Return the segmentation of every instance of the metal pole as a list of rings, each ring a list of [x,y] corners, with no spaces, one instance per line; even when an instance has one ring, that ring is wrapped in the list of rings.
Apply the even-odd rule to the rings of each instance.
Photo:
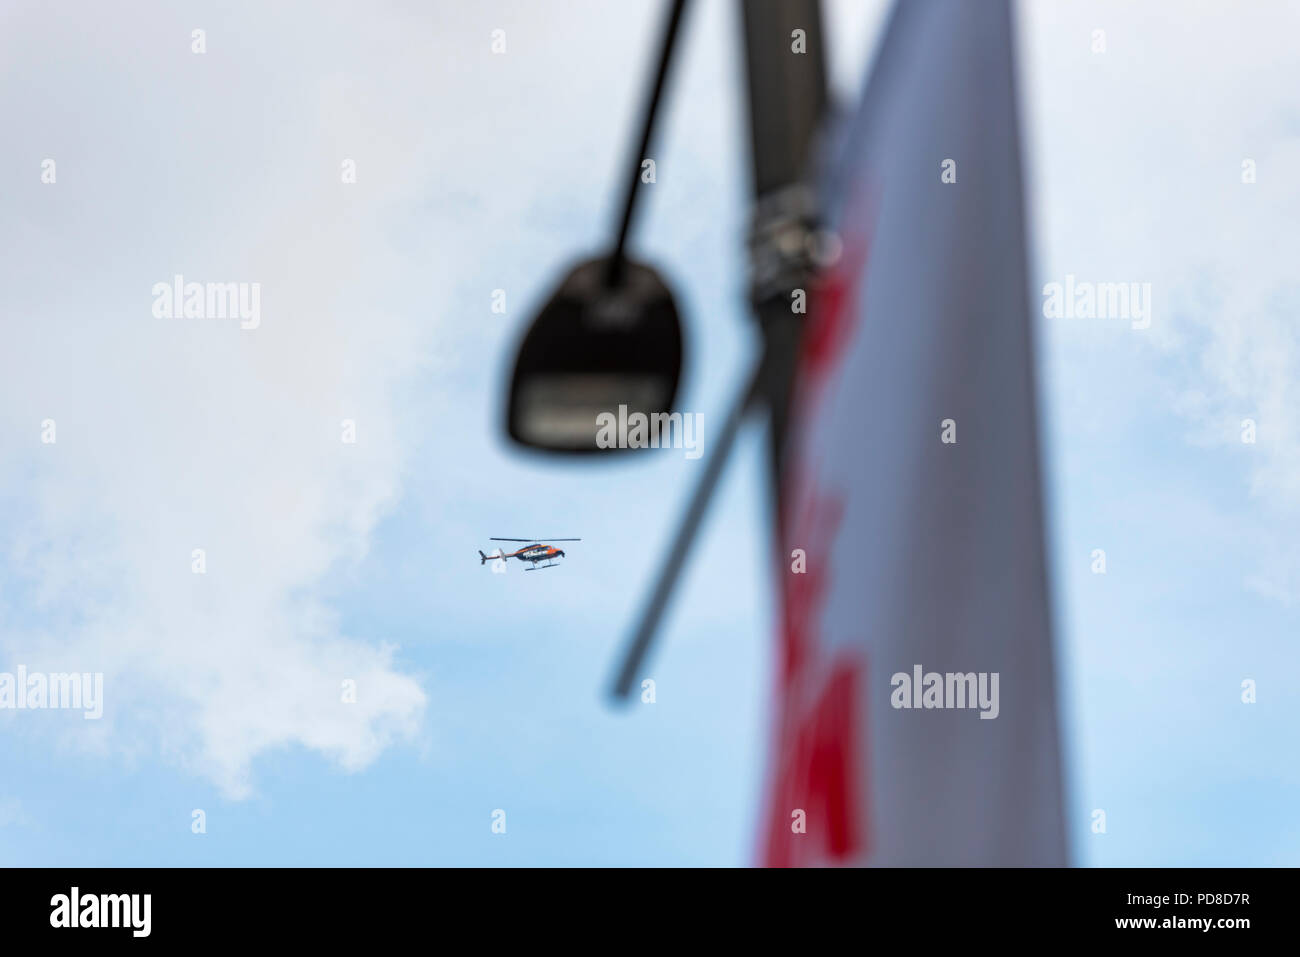
[[[765,363],[761,358],[746,382],[743,392],[735,399],[712,451],[706,470],[698,482],[660,570],[655,586],[641,615],[638,627],[626,651],[613,688],[614,698],[625,699],[632,689],[670,597],[727,460],[736,437],[765,377]]]
[[[820,0],[741,0],[747,69],[755,210],[751,238],[752,300],[771,358],[766,396],[769,415],[773,488],[779,490],[790,394],[801,331],[800,317],[792,312],[790,293],[807,279],[808,234],[816,211],[806,184],[814,141],[825,115],[828,99]],[[803,245],[792,257],[787,251]]]
[[[663,33],[657,70],[644,110],[642,133],[636,154],[631,158],[630,173],[614,249],[610,259],[606,278],[609,286],[616,285],[621,277],[624,261],[626,241],[630,232],[639,193],[641,166],[649,151],[656,118],[687,0],[673,0]]]

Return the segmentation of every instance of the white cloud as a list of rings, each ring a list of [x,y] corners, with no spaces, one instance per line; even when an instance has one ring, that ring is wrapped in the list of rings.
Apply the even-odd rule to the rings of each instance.
[[[111,10],[60,20],[34,5],[11,13],[3,54],[18,77],[0,102],[9,123],[5,180],[13,189],[3,229],[6,342],[0,379],[0,474],[7,577],[21,584],[7,598],[0,655],[34,669],[105,672],[105,720],[52,725],[66,744],[134,758],[161,750],[237,798],[251,792],[253,759],[285,747],[305,746],[352,770],[366,766],[389,744],[418,735],[427,697],[387,636],[343,631],[325,573],[362,558],[377,522],[398,499],[415,423],[402,420],[402,392],[426,361],[437,296],[416,314],[393,292],[413,267],[392,234],[394,214],[419,195],[428,126],[420,96],[404,96],[419,60],[388,66],[374,58],[347,84],[335,72],[345,31],[367,52],[399,24],[378,15],[361,24],[213,12],[205,57],[188,52],[188,27],[162,5],[120,24]],[[262,325],[249,332],[222,320],[154,318],[150,288],[178,272],[193,280],[260,282]],[[59,163],[56,185],[38,182],[39,159],[49,154]],[[339,183],[340,162],[358,158],[359,184]],[[57,444],[40,444],[40,422],[56,420]],[[356,445],[339,441],[344,417],[357,421]],[[206,574],[191,573],[194,548],[206,550]],[[344,680],[356,682],[356,704],[341,701]],[[25,731],[47,715],[23,715]],[[65,68],[49,67],[51,48]]]
[[[1282,528],[1293,528],[1300,505],[1300,329],[1293,320],[1300,297],[1294,266],[1300,251],[1300,180],[1291,173],[1300,161],[1300,116],[1287,92],[1299,80],[1287,41],[1300,27],[1300,8],[1283,2],[1260,4],[1247,15],[1238,7],[1214,3],[1101,3],[1078,5],[1021,2],[1026,132],[1035,191],[1033,227],[1042,241],[1038,266],[1043,283],[1074,272],[1081,280],[1151,282],[1154,291],[1155,319],[1147,332],[1110,329],[1084,321],[1048,323],[1049,369],[1069,386],[1057,391],[1067,409],[1061,421],[1105,428],[1113,440],[1141,423],[1149,433],[1175,426],[1190,445],[1219,451],[1217,459],[1251,505],[1240,535],[1279,545],[1261,548],[1261,568],[1243,573],[1259,594],[1300,593],[1300,576],[1284,587],[1274,580]],[[1257,422],[1257,444],[1242,445],[1244,418]],[[1106,53],[1091,52],[1092,30],[1106,30]],[[1254,160],[1258,181],[1242,183],[1242,162]]]

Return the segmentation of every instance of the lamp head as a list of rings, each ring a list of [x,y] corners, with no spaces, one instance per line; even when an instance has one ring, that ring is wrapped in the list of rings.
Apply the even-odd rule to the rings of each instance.
[[[599,415],[641,412],[648,416],[672,411],[682,366],[682,335],[680,319],[673,295],[653,268],[624,259],[614,271],[607,256],[579,263],[565,278],[535,318],[519,347],[511,379],[506,429],[513,440],[528,447],[556,452],[582,453],[619,451],[618,447],[602,448],[597,442]]]

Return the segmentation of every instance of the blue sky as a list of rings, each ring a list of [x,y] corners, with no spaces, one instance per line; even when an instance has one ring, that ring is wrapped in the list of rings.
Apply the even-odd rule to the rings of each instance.
[[[738,448],[649,670],[658,700],[613,710],[602,697],[615,659],[699,461],[670,450],[639,462],[575,467],[507,449],[498,426],[509,347],[561,268],[605,241],[661,5],[523,4],[144,5],[131,13],[7,4],[0,53],[22,80],[0,92],[9,137],[0,153],[5,342],[0,367],[0,666],[106,672],[106,716],[0,711],[0,861],[17,864],[746,864],[753,860],[766,742],[772,639],[760,436],[752,431]],[[1040,345],[1053,583],[1060,655],[1070,837],[1079,864],[1294,864],[1300,857],[1295,756],[1298,469],[1294,260],[1300,191],[1283,173],[1300,154],[1288,42],[1297,14],[1279,2],[1245,18],[1220,3],[1172,21],[1169,4],[1019,5],[1034,275],[1153,283],[1153,327],[1041,320]],[[754,345],[741,309],[747,161],[733,5],[704,0],[690,13],[635,245],[673,280],[689,323],[684,408],[704,413],[704,449]],[[174,275],[264,284],[262,328],[152,318],[149,287]],[[857,91],[884,3],[831,2],[833,80],[842,98]],[[474,559],[490,536],[582,536],[559,572],[491,574]],[[359,702],[340,718],[339,676],[358,680]],[[190,549],[208,548],[208,574],[190,574]],[[342,417],[357,419],[357,445],[337,442]],[[1240,419],[1258,420],[1259,443],[1239,442]],[[39,444],[39,422],[58,421],[58,444]],[[1258,680],[1258,703],[1240,703],[1241,679]],[[357,184],[338,182],[343,158],[357,160]],[[1240,183],[1244,157],[1258,161],[1259,182]],[[39,182],[45,157],[57,160],[57,184]],[[207,30],[207,53],[190,52],[193,28]],[[1092,809],[1107,811],[1107,833],[1090,832]],[[1094,548],[1106,549],[1107,574],[1090,572]],[[190,833],[194,808],[207,812],[207,834]],[[496,28],[507,30],[507,54],[489,52]],[[493,810],[506,810],[507,834],[490,833]],[[489,310],[497,288],[507,290],[507,315]]]

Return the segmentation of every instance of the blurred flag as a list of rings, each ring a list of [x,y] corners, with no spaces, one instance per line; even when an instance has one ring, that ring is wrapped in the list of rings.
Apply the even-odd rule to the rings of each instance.
[[[1047,599],[1010,11],[1005,1],[909,0],[896,4],[859,112],[841,133],[823,190],[829,220],[842,239],[840,257],[813,296],[798,382],[784,506],[784,621],[765,861],[771,865],[1061,865],[1065,863],[1054,676]]]

